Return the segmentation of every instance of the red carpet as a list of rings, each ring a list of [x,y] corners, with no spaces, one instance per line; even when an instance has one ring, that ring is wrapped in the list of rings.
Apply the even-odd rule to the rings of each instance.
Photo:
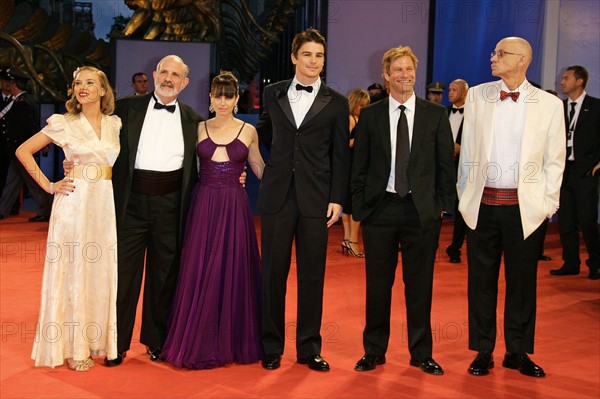
[[[361,373],[353,371],[354,364],[362,355],[362,332],[364,317],[364,260],[341,256],[342,225],[335,225],[331,231],[326,281],[323,326],[323,356],[330,362],[332,369],[330,373],[318,373],[296,364],[294,347],[296,284],[294,269],[290,274],[288,301],[289,334],[281,368],[275,371],[264,371],[259,364],[227,367],[204,371],[177,370],[167,365],[151,363],[139,342],[134,343],[123,365],[110,369],[103,366],[100,358],[96,359],[96,367],[87,373],[75,373],[64,366],[54,369],[34,368],[30,356],[37,319],[47,223],[27,223],[30,213],[0,221],[0,282],[1,296],[0,397],[5,398],[223,398],[252,397],[275,398],[369,398],[373,397],[396,398],[600,398],[600,281],[589,281],[585,269],[580,276],[553,277],[548,274],[549,269],[561,267],[560,246],[555,224],[551,224],[546,241],[546,253],[554,259],[539,265],[537,332],[534,361],[545,368],[546,378],[535,379],[501,367],[504,345],[500,327],[496,353],[496,366],[488,377],[474,377],[465,372],[475,353],[468,350],[466,258],[458,265],[448,263],[444,250],[450,239],[453,222],[445,222],[442,231],[438,261],[436,265],[433,305],[434,357],[445,370],[445,376],[430,376],[408,365],[403,287],[399,273],[394,294],[392,332],[386,364],[371,372]],[[498,314],[502,316],[503,298],[500,298]],[[501,293],[504,287],[501,277]]]

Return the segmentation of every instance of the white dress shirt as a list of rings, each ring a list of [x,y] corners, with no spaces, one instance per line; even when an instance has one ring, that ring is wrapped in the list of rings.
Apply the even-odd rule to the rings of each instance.
[[[521,148],[521,142],[524,130],[528,94],[529,90],[538,90],[525,80],[518,88],[512,91],[519,92],[520,96],[516,102],[509,97],[502,101],[498,95],[493,118],[493,135],[490,159],[490,164],[482,170],[486,177],[486,187],[512,189],[518,188],[519,176],[519,164]],[[502,81],[500,90],[511,92]]]
[[[177,170],[182,168],[184,152],[184,144],[180,110],[178,105],[177,100],[165,105],[170,105],[174,104],[176,107],[175,112],[171,113],[164,109],[154,109],[155,99],[151,97],[146,113],[137,150],[135,162],[135,169],[158,171],[164,172]]]
[[[302,85],[305,86],[312,86],[313,89],[311,94],[304,90],[297,90],[296,85],[301,83],[294,77],[287,93],[290,104],[294,117],[296,128],[300,127],[305,117],[312,105],[320,88],[321,82],[320,77],[317,81],[310,85]]]
[[[450,112],[449,119],[453,136],[454,143],[456,143],[457,138],[461,123],[462,123],[464,116],[464,104],[463,107],[454,107],[452,108],[463,109],[463,113],[457,112]]]
[[[390,132],[391,154],[391,168],[386,191],[395,193],[395,167],[396,151],[397,131],[397,127],[401,112],[398,107],[402,104],[397,101],[391,96],[389,96],[389,112]],[[403,104],[406,108],[404,112],[407,118],[409,134],[409,146],[412,146],[412,142],[414,118],[415,113],[416,99],[414,91],[410,98]]]

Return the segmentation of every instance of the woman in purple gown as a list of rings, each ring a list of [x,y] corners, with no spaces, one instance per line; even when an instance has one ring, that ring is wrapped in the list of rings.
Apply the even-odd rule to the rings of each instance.
[[[161,357],[176,367],[195,369],[208,369],[232,363],[253,364],[262,358],[260,315],[261,281],[260,260],[252,213],[246,191],[238,182],[247,160],[255,175],[260,179],[264,168],[264,163],[259,151],[257,132],[254,127],[232,116],[239,98],[237,79],[229,72],[221,72],[211,83],[210,108],[217,116],[199,124],[197,152],[200,160],[199,182],[195,188],[187,222],[177,289],[175,295],[168,336]]]

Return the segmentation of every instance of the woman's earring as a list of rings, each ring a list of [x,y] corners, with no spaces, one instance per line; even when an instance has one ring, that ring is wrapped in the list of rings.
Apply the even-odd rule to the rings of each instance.
[[[236,114],[238,113],[238,106],[237,104],[234,106],[233,113]]]
[[[212,104],[210,104],[209,107],[209,111],[210,113],[214,113],[215,112],[214,108]]]

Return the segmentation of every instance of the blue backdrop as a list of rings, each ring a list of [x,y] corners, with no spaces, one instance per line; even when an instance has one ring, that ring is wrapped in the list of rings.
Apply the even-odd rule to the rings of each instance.
[[[491,75],[490,62],[490,55],[498,41],[505,37],[516,36],[526,39],[533,47],[533,60],[527,72],[528,80],[540,83],[541,78],[542,45],[544,22],[544,12],[545,8],[543,0],[478,0],[437,0],[435,4],[435,16],[433,60],[433,81],[442,81],[448,85],[453,79],[461,78],[467,81],[470,86],[497,79]],[[447,89],[444,94],[444,102],[447,103]]]

